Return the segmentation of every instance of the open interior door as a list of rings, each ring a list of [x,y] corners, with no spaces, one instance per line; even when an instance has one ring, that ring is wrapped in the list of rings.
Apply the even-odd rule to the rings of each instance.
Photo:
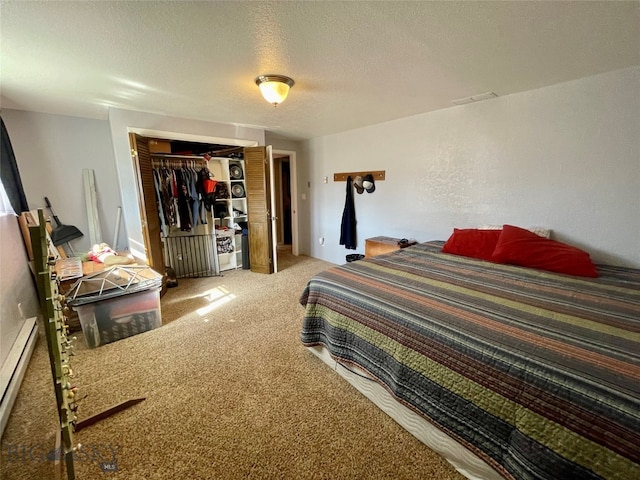
[[[143,238],[145,246],[145,253],[148,265],[159,274],[164,275],[165,268],[161,236],[161,230],[156,197],[150,153],[148,147],[148,140],[130,132],[130,143],[136,178],[138,185],[140,214]]]
[[[278,230],[276,210],[276,201],[275,174],[272,146],[268,145],[266,150],[269,167],[269,178],[268,176],[270,197],[269,201],[270,209],[269,207],[271,224],[271,241],[273,265],[274,274],[278,272],[277,251],[277,237]]]
[[[244,151],[245,169],[245,179],[247,195],[249,255],[251,271],[270,274],[276,271],[276,245],[273,233],[275,220],[272,213],[271,203],[272,193],[270,172],[273,167],[273,161],[269,162],[270,148],[268,153],[266,147],[260,146],[258,147],[245,147]]]

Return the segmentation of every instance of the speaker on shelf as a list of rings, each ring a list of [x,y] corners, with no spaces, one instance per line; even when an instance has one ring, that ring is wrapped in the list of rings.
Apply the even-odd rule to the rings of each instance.
[[[230,178],[233,180],[238,180],[243,179],[243,170],[240,164],[230,164],[229,169]]]
[[[244,186],[240,183],[235,183],[231,188],[231,192],[233,197],[236,198],[240,198],[245,197],[245,190]]]

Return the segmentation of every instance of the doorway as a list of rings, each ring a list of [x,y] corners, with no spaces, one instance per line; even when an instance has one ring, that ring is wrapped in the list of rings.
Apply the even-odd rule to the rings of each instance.
[[[274,153],[274,170],[275,174],[274,185],[278,194],[276,198],[275,210],[277,219],[277,244],[279,248],[286,247],[291,248],[292,241],[291,210],[291,199],[290,164],[289,157],[280,155]]]
[[[275,149],[273,151],[274,170],[275,174],[274,182],[274,186],[278,194],[276,200],[277,232],[277,245],[279,249],[283,249],[290,252],[295,256],[299,255],[299,243],[298,220],[297,213],[298,209],[297,200],[297,176],[296,151],[279,150]]]

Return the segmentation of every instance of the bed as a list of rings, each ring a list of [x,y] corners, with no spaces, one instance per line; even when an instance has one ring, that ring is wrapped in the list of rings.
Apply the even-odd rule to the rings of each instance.
[[[311,278],[299,301],[305,307],[300,340],[418,438],[447,458],[467,478],[550,479],[640,479],[640,269],[598,265],[598,278],[588,278],[490,262],[442,252],[444,241],[433,241],[328,269]]]

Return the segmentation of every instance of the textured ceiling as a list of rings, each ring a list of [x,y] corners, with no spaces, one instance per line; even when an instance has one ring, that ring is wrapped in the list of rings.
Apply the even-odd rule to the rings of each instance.
[[[300,2],[128,2],[124,1],[74,2],[1,1],[1,106],[7,108],[106,119],[109,106],[263,128],[281,136],[298,139],[315,137],[439,109],[455,107],[451,100],[492,91],[501,96],[640,64],[640,2],[518,2]],[[275,108],[264,102],[254,81],[257,74],[276,73],[291,76],[296,82],[286,102]]]

